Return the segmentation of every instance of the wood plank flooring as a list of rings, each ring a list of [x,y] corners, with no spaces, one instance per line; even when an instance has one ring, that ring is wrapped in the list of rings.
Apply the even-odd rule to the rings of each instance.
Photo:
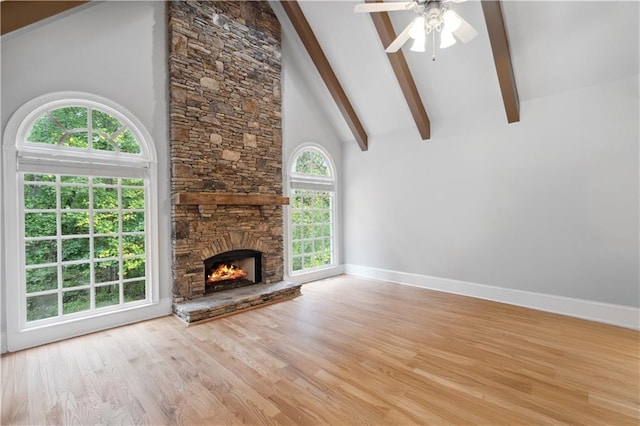
[[[2,356],[2,406],[0,424],[152,424],[217,425],[240,424],[334,425],[357,424],[605,424],[640,424],[640,349],[638,332],[481,300],[388,283],[343,276],[302,286],[302,297],[240,314],[188,327],[173,317],[161,318]]]

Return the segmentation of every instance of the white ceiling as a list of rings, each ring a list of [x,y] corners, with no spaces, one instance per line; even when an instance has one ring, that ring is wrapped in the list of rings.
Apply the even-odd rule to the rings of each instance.
[[[521,103],[539,97],[598,84],[638,74],[640,5],[637,1],[540,1],[502,0],[503,12],[508,33],[515,77]],[[361,1],[301,0],[300,5],[333,69],[370,137],[410,128],[415,125],[369,14],[353,14],[353,7]],[[479,31],[479,36],[468,44],[459,43],[445,50],[436,49],[437,60],[432,63],[430,49],[425,53],[410,52],[408,42],[403,50],[417,87],[431,121],[433,140],[438,134],[438,128],[462,124],[478,115],[490,113],[498,122],[507,123],[481,5],[478,0],[470,0],[452,7]],[[353,137],[278,2],[271,2],[273,8],[282,23],[285,50],[306,78],[309,88],[325,111],[339,136],[346,141]],[[397,34],[416,16],[408,10],[389,13]]]

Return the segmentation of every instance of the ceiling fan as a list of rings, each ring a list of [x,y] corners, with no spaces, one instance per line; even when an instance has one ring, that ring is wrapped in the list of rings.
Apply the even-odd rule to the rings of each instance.
[[[418,15],[412,21],[385,50],[388,53],[397,52],[411,37],[414,41],[410,50],[420,52],[425,52],[427,36],[432,35],[433,59],[435,61],[435,34],[440,33],[440,42],[439,47],[443,49],[454,45],[457,39],[464,43],[468,43],[478,35],[477,31],[457,13],[451,9],[452,4],[462,2],[466,0],[414,0],[410,1],[366,3],[355,5],[354,13],[368,13],[394,11],[408,10],[412,11]]]

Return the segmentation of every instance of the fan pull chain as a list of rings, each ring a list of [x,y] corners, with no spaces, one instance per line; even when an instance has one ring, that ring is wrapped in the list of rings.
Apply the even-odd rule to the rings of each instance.
[[[435,31],[433,31],[432,34],[432,61],[434,61],[436,60],[435,49]]]

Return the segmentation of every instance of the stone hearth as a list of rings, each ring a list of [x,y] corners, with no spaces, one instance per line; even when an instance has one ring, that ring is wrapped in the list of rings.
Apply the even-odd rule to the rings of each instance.
[[[283,281],[278,283],[243,287],[211,294],[204,297],[174,305],[174,313],[188,324],[216,317],[225,316],[260,306],[290,299],[300,295],[301,284]]]

